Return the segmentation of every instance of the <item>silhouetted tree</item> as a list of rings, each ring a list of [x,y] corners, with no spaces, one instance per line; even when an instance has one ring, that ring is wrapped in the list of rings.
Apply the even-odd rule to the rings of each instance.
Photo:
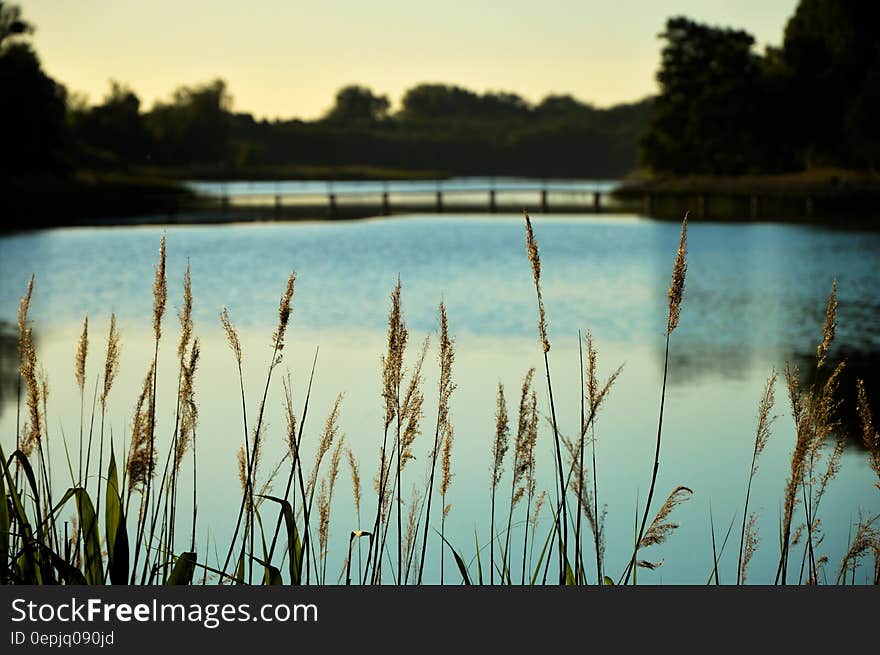
[[[758,168],[761,160],[755,126],[761,122],[764,109],[759,102],[762,72],[760,59],[752,50],[754,39],[747,32],[706,26],[683,17],[668,19],[665,31],[659,36],[666,41],[657,78],[661,91],[654,104],[650,123],[642,143],[644,161],[655,170],[683,174],[691,173],[736,174]]]
[[[110,91],[101,104],[94,107],[71,111],[71,118],[76,137],[83,143],[112,155],[114,163],[143,163],[150,150],[150,137],[143,115],[140,111],[140,101],[136,94],[125,86],[112,80]]]
[[[193,87],[183,86],[174,91],[172,103],[159,103],[145,116],[153,141],[155,159],[160,163],[177,165],[198,164],[209,164],[214,165],[227,163],[230,153],[232,99],[223,80],[218,79],[209,83]]]
[[[334,107],[327,113],[326,120],[336,122],[370,123],[386,119],[390,104],[387,96],[377,96],[368,88],[356,85],[350,85],[341,89],[336,95]]]
[[[0,3],[0,172],[7,175],[26,175],[36,173],[57,173],[67,168],[70,139],[66,121],[66,89],[45,74],[35,53],[27,43],[17,40],[15,36],[29,33],[33,30],[21,17],[18,7]]]
[[[852,0],[802,0],[785,28],[782,56],[788,74],[789,94],[797,105],[797,111],[790,114],[792,132],[801,137],[796,144],[804,163],[808,165],[841,164],[877,166],[880,142],[877,123],[880,110],[878,99],[878,76],[880,72],[880,3]]]

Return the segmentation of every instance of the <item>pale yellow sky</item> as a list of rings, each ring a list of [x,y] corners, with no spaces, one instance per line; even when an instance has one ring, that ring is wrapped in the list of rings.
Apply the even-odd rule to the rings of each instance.
[[[388,96],[396,104],[406,89],[422,81],[459,84],[477,91],[507,90],[536,102],[549,93],[568,93],[601,106],[636,100],[654,91],[661,42],[656,38],[668,16],[683,14],[704,22],[747,29],[761,46],[780,43],[785,23],[797,5],[796,0],[480,0],[440,3],[415,0],[325,0],[319,3],[296,0],[18,0],[26,18],[38,27],[33,41],[48,73],[93,102],[101,101],[112,78],[132,86],[146,107],[169,97],[176,87],[222,77],[228,84],[236,110],[252,112],[256,117],[315,118],[332,105],[334,94],[343,84],[360,83]]]

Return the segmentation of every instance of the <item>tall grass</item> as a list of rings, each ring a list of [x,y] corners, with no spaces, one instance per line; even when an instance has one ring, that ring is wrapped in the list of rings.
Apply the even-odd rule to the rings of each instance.
[[[105,435],[113,385],[118,375],[121,347],[116,315],[111,315],[103,368],[96,374],[93,415],[97,409],[96,461],[92,462],[94,418],[86,426],[90,322],[86,316],[74,352],[74,381],[80,405],[78,439],[72,454],[62,439],[71,484],[59,495],[53,487],[47,414],[49,386],[38,360],[29,312],[36,281],[32,277],[19,305],[19,399],[14,450],[8,457],[0,447],[0,581],[5,583],[182,584],[211,581],[222,584],[426,583],[426,562],[436,562],[440,583],[537,584],[552,580],[564,585],[613,584],[606,555],[605,503],[600,503],[597,415],[623,369],[618,367],[602,382],[598,370],[598,350],[589,331],[579,342],[579,412],[577,433],[570,440],[562,433],[554,395],[547,316],[542,289],[542,263],[533,226],[525,214],[526,253],[534,284],[546,403],[540,403],[532,368],[526,371],[512,412],[499,380],[490,445],[488,535],[478,530],[473,553],[448,539],[455,429],[452,418],[454,337],[445,303],[438,304],[438,385],[430,392],[422,389],[429,340],[410,353],[400,279],[389,296],[386,351],[381,358],[381,422],[377,434],[378,457],[372,495],[364,492],[361,465],[340,429],[343,395],[335,397],[314,445],[314,460],[305,463],[303,446],[318,355],[316,350],[299,414],[295,412],[292,376],[284,376],[285,449],[280,461],[266,463],[267,399],[277,380],[292,314],[296,275],[292,272],[281,290],[276,327],[258,401],[252,408],[245,392],[245,359],[239,335],[225,308],[219,317],[233,357],[233,385],[239,395],[242,433],[238,456],[241,497],[224,555],[197,550],[198,495],[211,492],[211,485],[198,479],[198,370],[202,351],[192,318],[194,299],[189,262],[184,272],[173,423],[170,429],[156,422],[158,402],[167,402],[157,375],[167,297],[166,242],[163,235],[153,281],[152,356],[137,395],[126,446]],[[836,282],[831,289],[811,383],[803,386],[797,367],[787,366],[785,376],[796,437],[782,499],[779,564],[775,582],[817,584],[828,579],[828,558],[818,552],[823,536],[818,512],[826,489],[839,470],[846,432],[838,417],[841,365],[828,365],[837,323]],[[616,558],[626,561],[617,583],[637,583],[639,570],[660,568],[664,559],[651,555],[675,533],[675,509],[695,494],[688,486],[676,485],[652,515],[662,444],[671,337],[682,315],[687,265],[687,220],[684,216],[669,289],[659,414],[645,505],[637,504],[632,543],[612,543]],[[753,485],[773,421],[775,370],[759,399],[755,436],[742,509],[735,582],[742,585],[759,543],[756,513],[750,510]],[[870,554],[876,559],[871,579],[880,584],[880,534],[877,517],[861,515],[833,582],[854,582],[858,566]],[[338,478],[343,464],[350,471],[354,525],[342,525],[349,536],[341,569],[331,568]],[[857,404],[868,461],[880,480],[880,442],[863,383],[859,382]],[[547,418],[553,475],[546,486],[537,478],[541,415]],[[435,411],[430,442],[419,446],[427,394]],[[412,471],[417,453],[425,452],[423,477]],[[713,576],[720,579],[713,523]],[[187,477],[192,487],[191,500],[177,493]],[[175,534],[180,525],[188,527],[186,539]]]

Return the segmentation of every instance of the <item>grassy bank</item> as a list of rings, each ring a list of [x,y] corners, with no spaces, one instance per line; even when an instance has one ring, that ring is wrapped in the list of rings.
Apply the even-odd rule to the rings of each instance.
[[[870,220],[876,218],[877,208],[880,204],[880,176],[874,173],[834,169],[818,169],[799,173],[732,177],[694,176],[679,178],[636,178],[624,183],[616,193],[616,198],[627,206],[658,218],[675,218],[690,210],[695,217],[719,220],[796,220],[849,218]]]
[[[191,206],[195,199],[194,194],[177,182],[157,176],[80,172],[67,176],[10,178],[0,182],[0,212],[5,217],[4,229],[31,229],[75,225],[100,225],[107,219],[155,214],[172,215]]]

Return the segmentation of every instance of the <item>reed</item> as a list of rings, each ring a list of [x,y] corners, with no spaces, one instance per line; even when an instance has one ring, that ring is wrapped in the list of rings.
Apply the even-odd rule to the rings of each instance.
[[[449,336],[448,321],[445,305],[442,300],[438,308],[439,312],[440,333],[439,340],[439,363],[440,373],[438,387],[438,406],[433,447],[431,451],[431,459],[429,479],[425,495],[427,508],[425,518],[420,558],[418,571],[417,584],[422,584],[425,558],[427,549],[436,467],[437,462],[440,457],[441,440],[449,429],[449,402],[452,394],[455,389],[455,385],[452,381],[452,369],[454,361],[454,340]],[[441,558],[443,549],[441,543]]]
[[[337,580],[353,583],[354,540],[358,540],[357,579],[362,585],[382,583],[383,560],[398,584],[424,583],[432,527],[439,535],[439,581],[446,584],[445,551],[450,548],[463,581],[471,583],[469,566],[448,540],[454,433],[451,417],[455,347],[444,302],[439,305],[437,413],[433,441],[419,446],[425,412],[422,370],[431,344],[427,337],[408,361],[409,332],[403,319],[400,279],[391,293],[386,350],[381,359],[383,432],[375,481],[376,511],[372,531],[362,529],[362,469],[341,428],[342,394],[336,396],[316,443],[314,461],[304,466],[301,450],[318,355],[316,351],[300,416],[294,412],[291,373],[284,377],[284,453],[280,460],[270,461],[267,396],[286,344],[296,277],[291,273],[281,295],[265,384],[253,425],[248,420],[241,342],[225,308],[219,318],[233,356],[241,400],[243,438],[236,450],[236,471],[241,489],[241,506],[225,559],[197,553],[198,479],[196,434],[200,410],[195,389],[203,348],[194,330],[191,270],[187,262],[179,311],[178,374],[173,430],[160,440],[158,356],[167,296],[166,243],[163,235],[153,283],[152,356],[134,405],[127,442],[118,467],[115,453],[109,397],[118,373],[121,347],[116,314],[111,315],[103,369],[97,377],[92,411],[99,410],[97,462],[91,462],[91,439],[86,443],[85,402],[91,319],[85,316],[74,353],[74,381],[80,397],[80,448],[69,463],[71,486],[57,507],[53,498],[49,436],[49,382],[38,358],[29,311],[34,288],[33,276],[19,305],[19,368],[24,422],[17,417],[16,451],[8,459],[0,448],[0,580],[6,583],[145,583],[193,584],[200,568],[202,582],[277,583],[288,577],[290,584],[327,583],[334,574],[334,534],[342,528],[333,504],[341,466],[349,469],[356,530],[344,525],[350,541]],[[560,432],[555,409],[548,354],[550,346],[541,282],[541,262],[531,222],[526,214],[526,247],[534,279],[553,451],[552,484],[539,491],[536,462],[541,409],[534,386],[535,369],[527,369],[520,387],[515,425],[511,425],[503,384],[499,382],[494,410],[495,428],[490,450],[489,540],[476,547],[475,560],[482,583],[481,549],[489,548],[489,584],[512,584],[518,567],[520,584],[544,582],[558,571],[552,566],[556,549],[560,583],[586,584],[585,555],[592,534],[597,583],[606,583],[604,508],[599,501],[596,438],[596,421],[623,367],[601,381],[597,349],[589,332],[579,341],[580,409],[577,432],[568,438]],[[817,551],[824,537],[819,508],[840,467],[846,432],[839,418],[842,364],[832,365],[837,316],[837,288],[834,282],[825,309],[825,319],[809,384],[803,384],[797,367],[787,366],[784,373],[796,437],[782,498],[778,581],[816,584],[832,575],[828,555]],[[687,261],[687,215],[683,223],[669,291],[663,383],[651,483],[644,507],[637,502],[633,544],[622,546],[631,558],[620,579],[637,583],[637,572],[661,567],[663,556],[643,557],[644,552],[664,545],[676,530],[675,509],[694,495],[689,487],[676,486],[651,518],[650,512],[659,463],[671,333],[679,325]],[[773,424],[776,374],[772,371],[760,399],[742,520],[736,582],[743,585],[759,542],[756,513],[750,511],[753,482]],[[880,584],[880,516],[860,516],[838,570],[837,584],[853,583],[865,559],[874,555],[873,581]],[[863,381],[858,381],[856,403],[869,464],[880,480],[880,443]],[[188,474],[184,462],[192,454],[192,522],[186,551],[178,552],[176,535],[179,483]],[[280,506],[270,548],[264,527],[266,499]],[[412,484],[412,463],[426,452],[424,483]],[[552,524],[545,536],[538,534],[548,501]],[[73,497],[76,514],[62,521],[61,507]],[[397,562],[387,542],[396,522]],[[799,577],[790,560],[795,548],[802,559]],[[441,502],[438,531],[432,505],[436,494]],[[280,565],[273,560],[279,538],[283,551]],[[370,537],[365,563],[360,538]],[[288,464],[284,494],[277,494]],[[568,516],[570,499],[575,502],[576,516]],[[718,558],[712,529],[716,582]],[[98,481],[89,484],[96,465]]]
[[[536,294],[538,314],[538,332],[542,347],[545,374],[547,385],[554,441],[554,449],[556,460],[556,471],[558,480],[557,499],[557,506],[562,509],[557,514],[557,528],[559,540],[559,568],[560,584],[565,583],[564,572],[568,549],[568,527],[566,493],[567,486],[564,481],[560,434],[558,428],[548,355],[550,348],[550,343],[547,333],[546,318],[541,287],[541,262],[538,245],[536,241],[528,213],[524,211],[524,215],[526,227],[526,251],[531,266]]]
[[[503,474],[504,466],[504,459],[509,446],[510,437],[507,412],[503,384],[499,383],[498,388],[496,411],[496,429],[491,449],[492,459],[492,470],[490,480],[490,487],[491,509],[489,546],[490,550],[490,585],[494,585],[495,566],[494,562],[496,533],[495,528],[495,500],[496,490]]]
[[[749,506],[752,483],[758,469],[758,460],[770,438],[770,429],[776,417],[771,414],[775,401],[775,386],[777,375],[775,370],[773,370],[765,385],[764,392],[759,403],[756,433],[745,497],[737,571],[737,584],[741,584],[744,580],[744,574],[751,556],[748,552],[749,548],[749,533],[754,530],[754,516],[749,516]],[[750,526],[746,525],[746,517],[749,517]],[[752,543],[752,552],[755,547]]]
[[[663,419],[668,375],[669,351],[670,337],[672,333],[679,324],[681,304],[683,299],[687,266],[687,234],[688,214],[685,214],[682,224],[681,232],[676,256],[673,266],[671,281],[668,293],[668,310],[665,342],[663,377],[658,425],[652,474],[644,512],[641,523],[635,543],[635,548],[624,578],[624,584],[628,583],[631,574],[637,562],[638,551],[643,541],[659,468]]]

